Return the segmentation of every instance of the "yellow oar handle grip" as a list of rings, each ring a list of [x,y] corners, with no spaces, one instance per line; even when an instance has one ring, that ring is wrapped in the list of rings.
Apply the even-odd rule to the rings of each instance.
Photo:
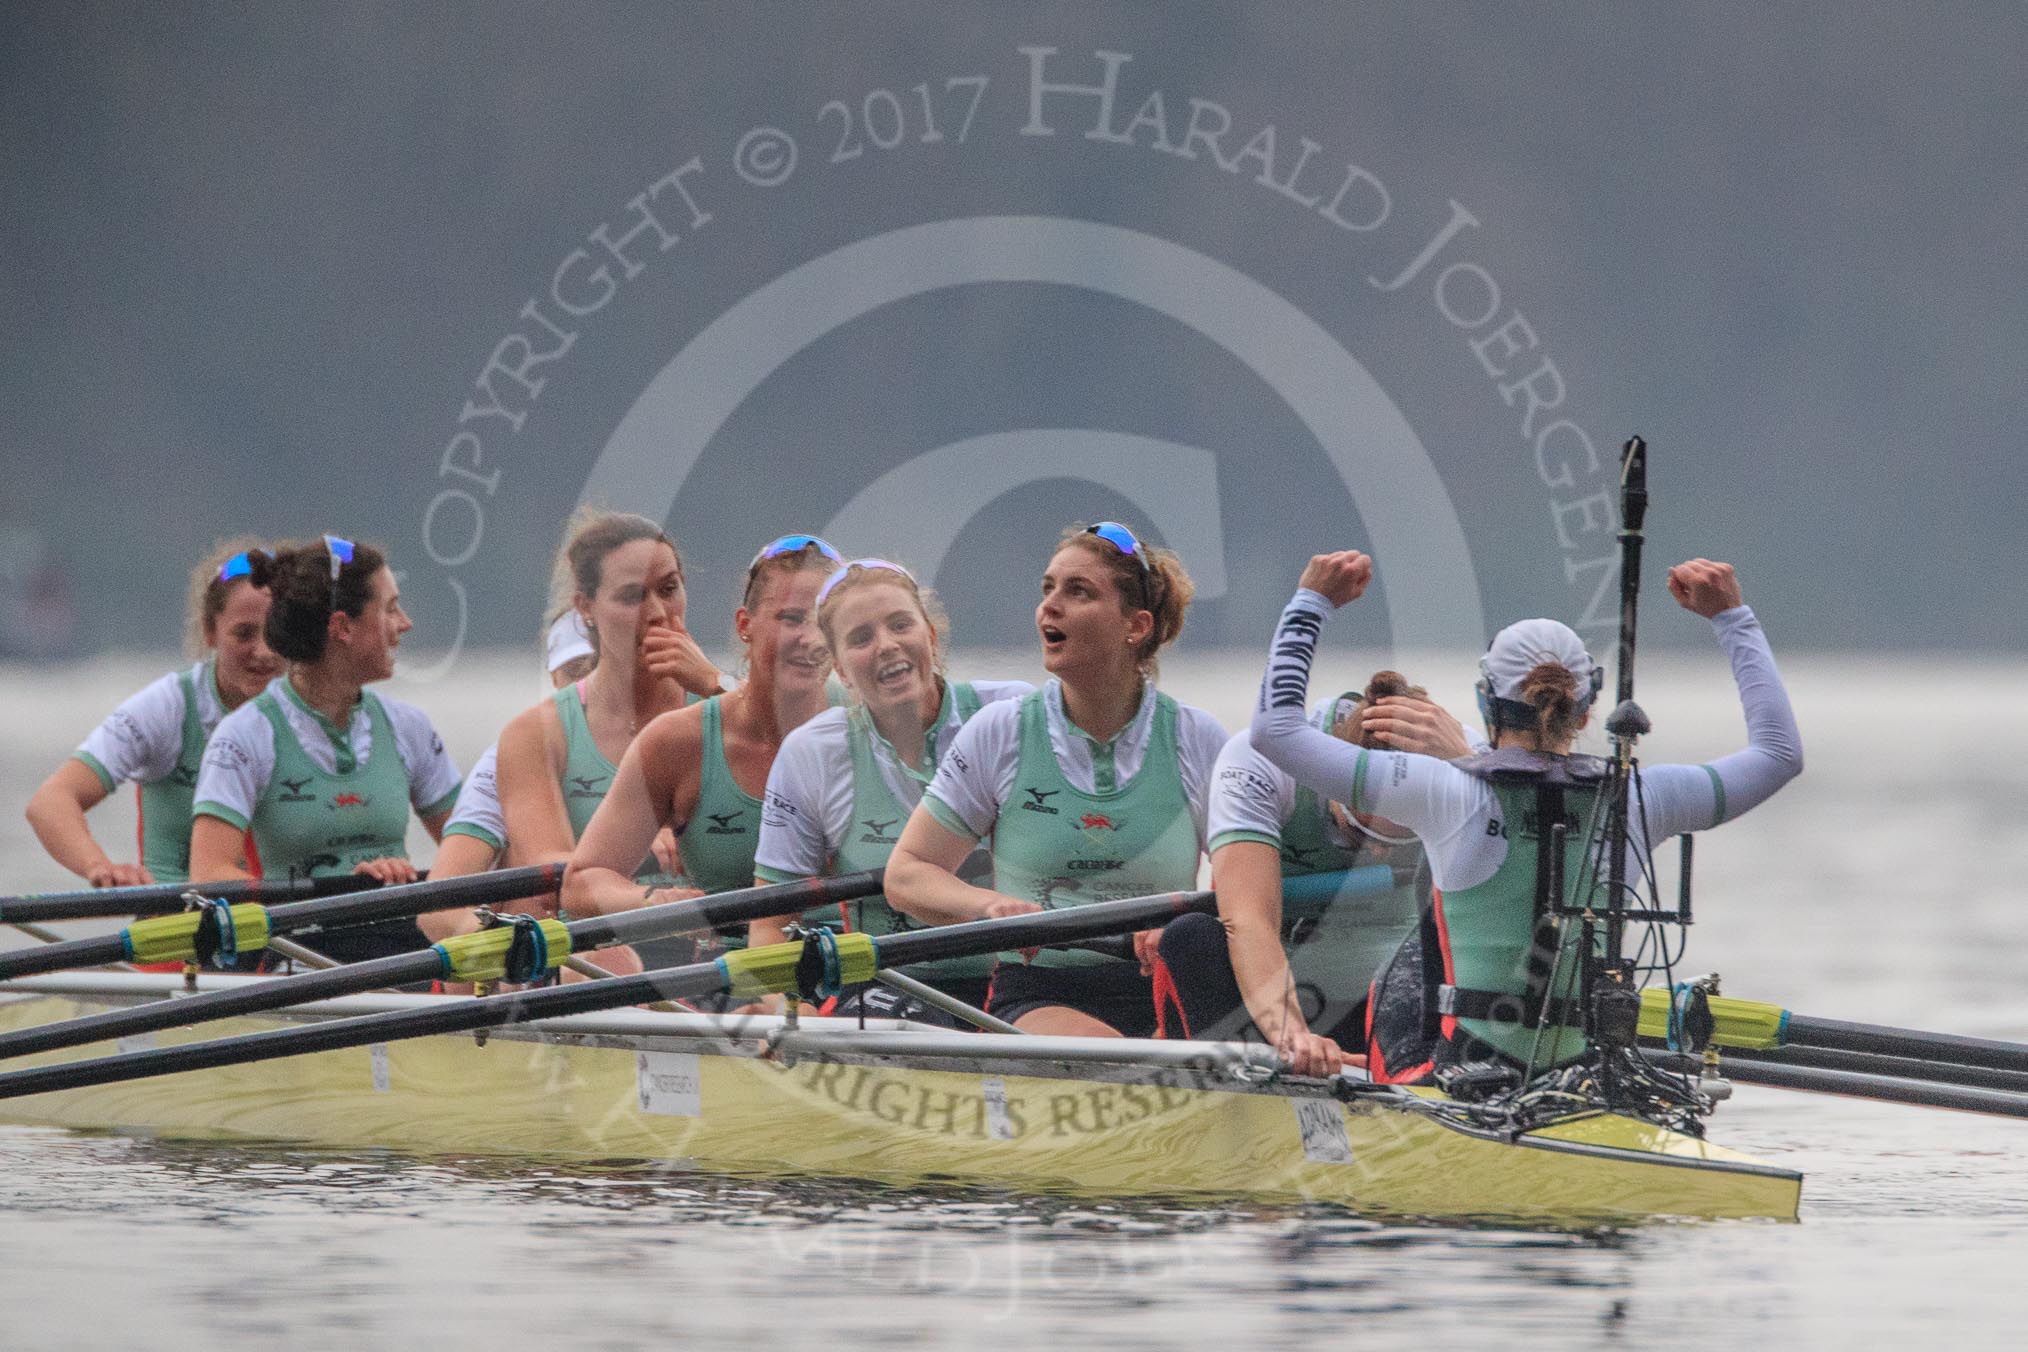
[[[1789,1011],[1777,1005],[1712,995],[1708,1001],[1715,1024],[1713,1045],[1743,1049],[1768,1050],[1782,1046]],[[1651,987],[1641,992],[1640,1036],[1665,1041],[1669,1033],[1671,991],[1664,987]]]
[[[186,962],[198,960],[197,940],[200,927],[211,915],[207,910],[197,909],[135,921],[123,931],[126,960],[139,964]],[[240,903],[223,909],[232,934],[221,937],[221,950],[233,953],[248,953],[265,947],[270,936],[267,908],[257,903]]]
[[[716,961],[730,995],[747,997],[786,992],[799,988],[798,965],[806,949],[803,942],[790,942],[728,952]],[[837,964],[825,984],[835,987],[863,984],[873,980],[879,968],[877,949],[872,936],[857,931],[833,935]]]
[[[517,935],[517,927],[511,923],[452,937],[434,945],[443,963],[443,980],[472,983],[497,981],[508,977],[508,957]],[[570,932],[564,922],[551,918],[539,921],[535,927],[546,950],[539,958],[540,972],[515,974],[514,979],[527,979],[558,967],[571,955],[572,943]]]

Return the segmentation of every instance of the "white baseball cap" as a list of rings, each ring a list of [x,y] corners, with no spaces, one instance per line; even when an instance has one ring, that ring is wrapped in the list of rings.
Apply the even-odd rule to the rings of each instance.
[[[546,640],[547,670],[552,673],[572,661],[582,657],[595,655],[596,650],[590,641],[579,613],[574,608],[566,611],[553,622],[548,631]]]

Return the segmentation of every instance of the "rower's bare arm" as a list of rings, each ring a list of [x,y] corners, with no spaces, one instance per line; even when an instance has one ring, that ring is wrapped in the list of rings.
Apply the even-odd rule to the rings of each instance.
[[[633,741],[614,776],[610,787],[571,856],[561,895],[564,911],[580,917],[637,909],[645,905],[703,895],[698,889],[648,889],[632,878],[672,809],[667,793],[658,791],[645,766],[651,753],[664,765],[671,763],[671,735],[660,718]],[[696,793],[693,768],[688,792],[693,808]]]
[[[245,834],[240,828],[221,818],[202,813],[193,818],[191,835],[190,880],[195,883],[243,880],[251,876],[245,862]]]
[[[561,726],[549,701],[518,714],[502,731],[497,750],[496,783],[508,840],[513,842],[517,861],[531,864],[571,860],[576,845],[559,779],[564,762]]]
[[[86,763],[71,757],[57,767],[30,798],[25,815],[38,840],[53,859],[95,887],[140,885],[155,881],[144,865],[116,863],[90,833],[85,814],[109,796],[99,777]]]
[[[1669,592],[1684,608],[1708,619],[1743,604],[1743,596],[1732,565],[1698,557],[1669,569],[1667,583]]]
[[[948,829],[936,820],[924,806],[917,805],[887,863],[883,887],[890,904],[910,916],[929,924],[949,924],[1040,911],[1039,905],[965,883],[956,872],[974,848],[974,842]]]
[[[1217,895],[1220,918],[1227,930],[1231,966],[1250,1017],[1299,1075],[1334,1075],[1344,1062],[1344,1054],[1334,1041],[1309,1031],[1281,940],[1282,908],[1280,855],[1276,847],[1259,841],[1235,840],[1222,845],[1212,854],[1212,882]]]

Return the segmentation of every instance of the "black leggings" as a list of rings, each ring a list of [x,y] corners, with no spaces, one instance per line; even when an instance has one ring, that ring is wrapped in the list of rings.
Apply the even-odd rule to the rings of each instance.
[[[1229,1040],[1271,1042],[1249,1017],[1231,965],[1227,932],[1217,917],[1195,912],[1178,917],[1163,929],[1158,951],[1174,985],[1174,1006],[1164,1009],[1166,1034],[1201,1040]],[[1329,1028],[1316,1026],[1324,1005],[1322,995],[1303,987],[1297,995],[1310,1025],[1348,1051],[1363,1050],[1365,1006],[1363,999],[1339,1014]],[[1183,1027],[1175,1027],[1173,1008],[1179,1005]]]

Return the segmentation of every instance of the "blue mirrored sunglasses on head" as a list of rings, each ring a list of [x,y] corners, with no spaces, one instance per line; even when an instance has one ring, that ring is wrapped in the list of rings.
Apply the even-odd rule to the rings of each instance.
[[[1121,553],[1133,559],[1140,565],[1143,609],[1153,609],[1153,574],[1144,548],[1131,530],[1120,522],[1104,521],[1087,527],[1085,533],[1099,538],[1112,545]]]
[[[270,558],[274,557],[267,549],[239,551],[226,560],[219,570],[217,581],[229,582],[238,578],[250,576],[251,570],[251,555],[257,553]]]
[[[811,534],[790,534],[779,537],[761,548],[754,557],[749,568],[749,581],[764,561],[787,554],[791,554],[812,546],[816,547],[820,554],[835,564],[844,564],[842,554],[833,546],[821,538]]]
[[[845,563],[828,577],[818,593],[816,604],[821,607],[831,591],[855,569],[885,570],[898,574],[914,588],[916,581],[913,574],[904,566],[888,560],[876,558],[860,558]]]
[[[342,567],[354,561],[355,543],[344,538],[326,534],[322,538],[327,550],[329,562],[330,592],[330,609],[335,613],[339,608],[337,591]]]

